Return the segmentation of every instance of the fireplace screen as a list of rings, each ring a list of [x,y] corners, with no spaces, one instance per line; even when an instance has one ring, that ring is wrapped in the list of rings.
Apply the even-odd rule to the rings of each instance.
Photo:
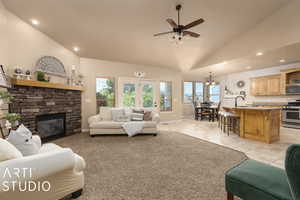
[[[36,117],[37,131],[41,138],[43,142],[46,141],[47,141],[61,137],[65,136],[65,113],[61,113],[57,114],[54,114],[40,115]]]

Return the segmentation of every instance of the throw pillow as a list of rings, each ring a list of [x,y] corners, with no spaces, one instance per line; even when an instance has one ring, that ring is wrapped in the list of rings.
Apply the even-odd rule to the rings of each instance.
[[[131,120],[134,121],[143,121],[144,115],[145,114],[137,113],[133,112],[131,115]]]
[[[140,109],[133,109],[133,113],[135,113],[144,114],[144,110]]]
[[[131,108],[124,108],[125,115],[127,116],[131,116],[132,112],[133,112]]]
[[[121,122],[122,121],[126,120],[127,117],[125,116],[125,112],[123,108],[112,108],[111,113],[112,111],[112,117],[113,121]]]
[[[21,152],[15,147],[7,141],[1,138],[0,139],[0,162],[3,161],[14,159],[21,158],[22,156]]]
[[[32,139],[32,134],[30,130],[28,129],[22,124],[19,127],[16,131],[11,131],[7,139],[7,141],[14,145],[22,154],[24,156],[28,156],[36,154],[39,152],[39,148],[36,144]]]
[[[17,131],[23,134],[27,135],[31,137],[32,136],[32,132],[22,124],[18,127]]]
[[[144,116],[144,121],[152,121],[152,112],[150,111],[145,111],[144,115],[143,118]]]
[[[100,107],[100,111],[99,115],[100,113],[100,118],[105,121],[111,121],[112,119],[112,113],[111,109],[113,108],[107,107]]]

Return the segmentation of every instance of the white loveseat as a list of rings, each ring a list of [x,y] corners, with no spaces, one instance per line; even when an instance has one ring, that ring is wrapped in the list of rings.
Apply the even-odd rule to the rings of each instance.
[[[0,163],[0,200],[7,200],[19,199],[30,200],[58,200],[71,194],[74,199],[81,195],[82,189],[84,186],[84,175],[83,171],[86,165],[84,159],[78,155],[72,152],[72,150],[68,148],[63,148],[52,143],[41,145],[40,140],[37,136],[32,136],[36,144],[40,145],[40,150],[38,154],[24,157],[23,156],[13,159],[2,161]],[[28,183],[34,180],[36,184],[42,184],[48,181],[51,187],[50,191],[48,191],[47,183],[45,185],[46,190],[36,188],[34,191],[28,191]],[[32,169],[32,174],[30,175],[28,170],[23,177],[13,173],[16,170]],[[18,183],[27,184],[27,190],[23,191],[19,187]],[[16,181],[18,187],[13,188],[12,181]],[[9,188],[8,192],[5,185],[2,183],[8,182]],[[7,173],[7,170],[12,173],[10,177]]]
[[[90,136],[101,135],[113,135],[126,134],[125,130],[121,127],[124,123],[125,122],[121,122],[113,121],[111,111],[112,108],[106,107],[101,107],[100,109],[100,113],[94,116],[91,116],[88,120],[89,126]],[[134,109],[148,111],[150,111],[152,120],[150,121],[144,121],[144,126],[140,134],[146,134],[157,135],[158,131],[157,126],[160,120],[160,117],[158,113],[155,109],[149,108],[126,108],[126,112],[129,113]]]

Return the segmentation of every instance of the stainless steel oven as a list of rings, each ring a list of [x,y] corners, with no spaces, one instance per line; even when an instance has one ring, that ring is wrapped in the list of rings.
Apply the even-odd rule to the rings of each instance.
[[[284,127],[299,128],[300,130],[300,101],[298,100],[294,101],[292,101],[288,103],[289,104],[285,106],[282,111],[282,124]]]

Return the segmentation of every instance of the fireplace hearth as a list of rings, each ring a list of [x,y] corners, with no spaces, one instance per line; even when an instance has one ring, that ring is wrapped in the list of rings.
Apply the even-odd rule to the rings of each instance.
[[[66,130],[65,120],[66,118],[66,114],[64,113],[59,113],[57,114],[52,114],[40,115],[36,116],[36,130],[37,132],[40,136],[43,142],[49,141],[55,139],[62,137],[64,137],[66,134],[65,130]]]

